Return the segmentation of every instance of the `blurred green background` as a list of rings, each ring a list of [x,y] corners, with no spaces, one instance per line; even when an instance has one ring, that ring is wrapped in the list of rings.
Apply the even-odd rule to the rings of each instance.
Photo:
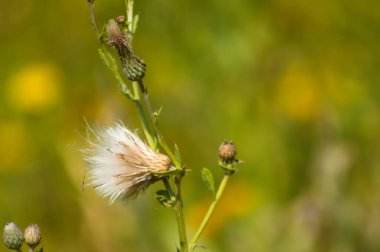
[[[146,80],[154,108],[163,107],[159,126],[169,142],[179,144],[186,166],[192,170],[184,180],[185,213],[190,235],[194,233],[210,201],[210,195],[201,179],[200,170],[203,166],[210,168],[219,180],[223,172],[217,167],[217,148],[224,139],[233,139],[238,148],[238,157],[245,161],[231,181],[200,243],[214,251],[287,251],[291,252],[324,251],[344,252],[357,251],[380,251],[380,1],[275,0],[271,1],[216,1],[136,0],[135,8],[141,16],[138,31],[134,41],[134,49],[148,64]],[[162,187],[158,183],[134,201],[110,205],[90,188],[82,189],[84,166],[80,149],[84,148],[85,118],[92,125],[106,127],[120,119],[130,128],[140,128],[135,109],[118,91],[112,74],[102,63],[97,54],[98,43],[91,29],[86,1],[37,1],[13,0],[0,3],[0,225],[13,220],[23,229],[30,223],[40,223],[47,251],[175,251],[177,240],[175,217],[171,211],[159,206],[154,199],[154,191]],[[99,24],[124,13],[123,0],[97,1],[96,8]],[[0,251],[8,251],[1,244]]]

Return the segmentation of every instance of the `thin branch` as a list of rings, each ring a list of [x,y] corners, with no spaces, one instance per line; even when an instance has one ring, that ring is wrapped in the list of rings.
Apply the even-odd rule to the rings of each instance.
[[[226,173],[223,178],[221,182],[217,192],[215,198],[212,202],[203,220],[196,233],[191,241],[189,248],[190,248],[190,252],[194,250],[200,237],[204,231],[211,217],[220,198],[223,193],[229,179],[231,175],[231,173]]]
[[[100,36],[100,33],[98,29],[95,16],[94,5],[94,0],[88,0],[88,4],[90,13],[90,17],[91,25],[96,34],[99,40]]]

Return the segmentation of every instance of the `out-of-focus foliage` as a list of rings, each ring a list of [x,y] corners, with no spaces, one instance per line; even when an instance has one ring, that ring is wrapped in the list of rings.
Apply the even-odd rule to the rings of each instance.
[[[178,144],[185,162],[191,171],[184,181],[185,212],[190,234],[194,232],[210,202],[210,194],[201,179],[201,167],[211,168],[217,183],[223,173],[217,166],[217,148],[224,139],[233,139],[238,148],[238,157],[245,161],[229,186],[201,241],[213,251],[340,251],[380,251],[380,245],[380,31],[380,1],[275,0],[271,1],[211,1],[137,0],[135,4],[140,16],[138,32],[134,40],[134,49],[147,63],[146,81],[154,108],[163,107],[159,125],[170,142]],[[82,189],[84,166],[80,151],[85,145],[85,118],[91,124],[105,127],[119,119],[131,128],[140,128],[133,106],[118,91],[112,75],[98,57],[96,36],[91,32],[86,1],[37,1],[13,0],[0,3],[0,225],[13,220],[22,228],[33,222],[41,225],[46,251],[174,251],[177,238],[175,219],[172,212],[154,202],[154,191],[162,187],[158,184],[134,201],[110,206],[90,188]],[[96,0],[96,8],[100,23],[124,13],[123,0]]]

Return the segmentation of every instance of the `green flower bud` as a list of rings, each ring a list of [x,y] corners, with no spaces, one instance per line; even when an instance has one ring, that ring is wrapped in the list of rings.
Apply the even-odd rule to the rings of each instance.
[[[130,50],[130,54],[129,57],[123,65],[123,70],[128,80],[132,81],[136,81],[141,80],[145,76],[146,66],[146,65],[142,59],[141,59]]]
[[[122,24],[126,23],[125,22],[125,16],[121,15],[122,16],[118,16],[116,19],[117,23]]]
[[[37,246],[38,246],[41,240],[41,232],[38,225],[36,224],[31,224],[33,225],[29,225],[25,230],[24,235],[25,243],[28,244],[29,247],[33,249]]]
[[[10,249],[17,250],[21,247],[24,241],[23,235],[21,231],[17,226],[15,223],[11,222],[9,223],[8,223],[4,226],[4,230],[3,237],[5,246]]]
[[[107,23],[106,28],[106,34],[108,39],[108,43],[115,48],[120,58],[123,71],[127,79],[131,81],[138,81],[143,79],[145,75],[146,65],[143,60],[134,53],[131,46],[131,37],[129,37],[130,33],[123,33],[120,28],[118,24],[126,20],[124,16],[119,16],[116,21],[112,19]]]

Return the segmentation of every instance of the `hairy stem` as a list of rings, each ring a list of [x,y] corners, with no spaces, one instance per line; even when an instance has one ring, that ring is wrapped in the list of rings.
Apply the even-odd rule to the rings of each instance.
[[[215,197],[210,206],[203,220],[196,233],[191,241],[189,248],[190,248],[190,251],[193,251],[196,246],[197,242],[204,231],[211,217],[220,198],[223,193],[229,179],[231,175],[230,173],[226,173],[223,178],[221,182]]]

